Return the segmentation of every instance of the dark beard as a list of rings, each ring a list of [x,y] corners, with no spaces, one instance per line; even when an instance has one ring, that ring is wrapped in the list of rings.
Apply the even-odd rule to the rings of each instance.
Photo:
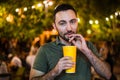
[[[69,40],[69,38],[67,38],[64,36],[59,35],[62,39],[68,42]]]
[[[64,36],[59,35],[61,38],[68,42],[69,40],[69,38],[66,38],[65,35],[70,34],[74,34],[74,32],[72,31],[68,31],[68,32],[64,34]]]

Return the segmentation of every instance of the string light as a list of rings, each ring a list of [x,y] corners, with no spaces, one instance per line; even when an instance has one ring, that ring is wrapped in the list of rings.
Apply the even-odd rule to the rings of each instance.
[[[26,8],[25,6],[24,11],[27,11],[27,7]]]
[[[77,18],[79,23],[80,23],[80,18]]]
[[[36,6],[41,7],[43,5],[40,3]]]
[[[115,12],[115,16],[118,16],[119,13],[117,12]]]
[[[95,24],[98,24],[100,22],[97,20],[95,20]]]
[[[110,15],[110,18],[113,19],[113,15]]]
[[[19,12],[19,11],[18,7],[15,11],[18,12]]]
[[[50,6],[54,5],[53,4],[53,2],[51,1],[47,4]]]
[[[109,21],[109,18],[107,17],[104,19],[107,21]]]
[[[30,8],[34,9],[36,7],[34,5]]]
[[[87,30],[87,34],[91,34],[92,31],[89,29]]]
[[[93,21],[91,20],[88,21],[90,22],[88,23],[93,24]]]

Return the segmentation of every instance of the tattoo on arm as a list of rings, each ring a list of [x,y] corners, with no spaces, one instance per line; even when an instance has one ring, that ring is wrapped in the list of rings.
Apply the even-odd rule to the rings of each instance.
[[[93,54],[91,50],[87,52],[86,55],[88,58],[90,62],[93,66],[96,72],[99,73],[99,74],[107,79],[108,78],[111,76],[110,67],[109,65],[108,67],[108,64],[101,60],[96,56]]]
[[[55,70],[54,69],[52,70],[46,74],[45,75],[33,77],[31,80],[54,80],[54,79],[57,75]]]

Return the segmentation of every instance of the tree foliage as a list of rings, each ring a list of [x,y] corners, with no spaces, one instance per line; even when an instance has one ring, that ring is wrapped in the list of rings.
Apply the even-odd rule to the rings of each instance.
[[[43,5],[43,0],[6,0],[4,1],[0,1],[0,37],[4,37],[9,38],[14,37],[20,39],[22,39],[20,38],[27,40],[25,39],[33,38],[36,36],[37,36],[42,33],[43,30],[52,28],[51,23],[52,25],[52,14],[55,6],[56,6],[61,3],[67,3],[71,4],[75,7],[78,12],[78,16],[81,20],[81,23],[79,23],[79,32],[85,36],[89,35],[85,32],[89,29],[93,30],[92,31],[91,38],[94,38],[94,40],[100,40],[98,39],[106,40],[108,39],[113,40],[111,39],[117,40],[115,39],[120,40],[118,37],[119,36],[117,33],[119,30],[120,19],[117,18],[117,22],[113,23],[114,22],[107,24],[109,23],[105,22],[105,17],[109,17],[110,15],[115,13],[115,12],[120,10],[120,5],[119,7],[120,1],[120,0],[51,0],[55,3],[51,6],[48,6],[47,11],[46,10],[45,6],[35,9],[31,9],[32,4],[33,5],[36,5],[41,2]],[[99,31],[91,27],[93,26],[88,23],[90,19],[95,20],[95,19],[99,20]],[[6,18],[10,15],[12,15],[13,18],[13,22],[10,22],[6,21]],[[18,13],[14,11],[18,8],[22,9],[21,10],[21,13]],[[26,6],[28,10],[27,11],[23,11],[23,10]],[[115,26],[115,29],[113,29],[113,26]],[[111,25],[114,24],[116,25]],[[112,37],[111,35],[112,33]]]

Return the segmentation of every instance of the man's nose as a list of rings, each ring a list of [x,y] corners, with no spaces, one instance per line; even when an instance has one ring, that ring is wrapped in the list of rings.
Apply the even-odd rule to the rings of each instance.
[[[67,25],[67,30],[70,31],[72,30],[71,24],[69,22]]]

